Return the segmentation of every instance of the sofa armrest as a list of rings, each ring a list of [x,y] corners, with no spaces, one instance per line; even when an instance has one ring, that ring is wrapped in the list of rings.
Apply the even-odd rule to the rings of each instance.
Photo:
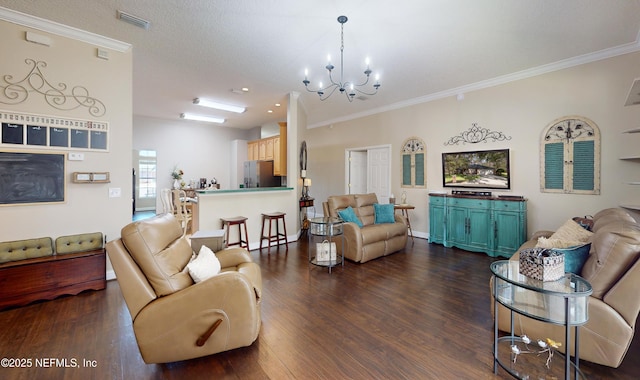
[[[398,214],[394,214],[394,215],[395,222],[404,223],[402,224],[408,225],[407,218],[402,215]]]
[[[249,263],[253,261],[249,253],[246,249],[242,248],[234,247],[236,248],[227,248],[214,253],[220,262],[222,268],[235,267],[243,263]]]
[[[231,271],[222,273],[170,295],[159,298],[145,307],[134,320],[134,329],[142,356],[147,363],[153,363],[180,360],[194,356],[194,351],[204,349],[196,346],[196,342],[206,333],[217,320],[222,319],[222,323],[207,341],[205,347],[220,346],[216,351],[222,351],[228,346],[236,347],[250,344],[258,334],[260,325],[259,300],[250,281],[240,273]]]
[[[139,267],[126,249],[121,239],[116,239],[107,243],[106,249],[109,259],[116,274],[118,283],[120,287],[127,306],[130,312],[132,319],[135,319],[138,313],[148,304],[158,297],[152,287]]]
[[[637,260],[634,264],[603,297],[603,301],[617,311],[626,321],[632,328],[634,328],[640,309],[640,298],[636,297],[637,292],[640,287],[640,260]]]
[[[349,259],[358,262],[362,259],[362,251],[363,241],[361,232],[359,226],[352,222],[345,222],[343,225],[343,237],[345,240],[345,249],[344,256]]]

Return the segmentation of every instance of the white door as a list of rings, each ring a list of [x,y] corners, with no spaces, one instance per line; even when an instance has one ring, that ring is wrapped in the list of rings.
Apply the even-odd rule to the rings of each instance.
[[[367,167],[368,175],[368,188],[367,192],[372,193],[370,192],[376,193],[378,201],[380,204],[388,203],[390,192],[390,147],[382,147],[380,148],[373,148],[368,150],[368,169]]]
[[[367,151],[350,151],[348,157],[348,171],[349,175],[347,187],[347,194],[361,194],[367,192]]]

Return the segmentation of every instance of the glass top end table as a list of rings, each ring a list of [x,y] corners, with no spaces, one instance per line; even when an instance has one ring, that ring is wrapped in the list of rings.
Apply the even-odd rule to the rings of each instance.
[[[494,315],[494,373],[497,373],[498,365],[517,378],[528,378],[531,374],[524,368],[515,368],[514,352],[510,353],[511,358],[508,362],[499,358],[499,352],[508,352],[518,342],[522,342],[522,338],[514,335],[514,313],[520,314],[539,321],[565,326],[565,335],[564,348],[571,343],[570,337],[571,327],[575,329],[574,361],[566,354],[564,370],[566,380],[571,378],[571,365],[574,369],[574,378],[578,379],[584,377],[579,370],[579,326],[585,324],[588,320],[588,299],[593,290],[590,283],[578,275],[567,273],[557,281],[542,281],[527,277],[519,272],[519,262],[514,260],[502,260],[491,263],[490,267],[493,277]],[[511,318],[510,335],[498,338],[498,303],[510,310]],[[549,337],[531,337],[538,339],[551,338]]]
[[[331,274],[332,267],[336,266],[340,264],[344,267],[344,245],[343,228],[344,222],[341,218],[333,217],[318,217],[309,219],[308,252],[309,262],[314,265],[319,266],[328,267]],[[327,242],[328,254],[329,259],[321,261],[317,259],[318,255],[318,246],[322,246]],[[342,245],[341,255],[338,255],[337,248],[334,242],[335,237],[340,237]],[[313,241],[316,237],[322,238],[322,243],[319,243],[314,246]]]

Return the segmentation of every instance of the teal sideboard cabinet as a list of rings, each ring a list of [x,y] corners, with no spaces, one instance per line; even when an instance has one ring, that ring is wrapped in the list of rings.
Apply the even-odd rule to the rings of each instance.
[[[511,257],[527,238],[527,230],[526,199],[506,199],[500,198],[442,194],[429,194],[429,243],[442,244],[446,247],[455,247],[474,252],[483,252],[490,256]]]

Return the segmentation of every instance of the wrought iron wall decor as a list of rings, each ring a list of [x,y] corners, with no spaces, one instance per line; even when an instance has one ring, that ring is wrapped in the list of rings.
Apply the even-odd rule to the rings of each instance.
[[[545,141],[560,140],[566,140],[568,141],[577,139],[583,137],[592,137],[595,133],[594,127],[590,125],[584,120],[577,118],[563,118],[556,122],[547,130],[544,138]]]
[[[9,74],[3,75],[2,78],[3,83],[0,83],[0,103],[11,105],[19,104],[25,101],[29,98],[30,93],[36,93],[43,96],[47,104],[56,109],[64,111],[68,111],[82,107],[86,107],[90,115],[97,117],[103,116],[106,112],[106,108],[103,102],[89,95],[89,91],[84,86],[75,86],[68,90],[67,84],[60,82],[55,86],[50,83],[45,76],[42,69],[46,68],[47,63],[43,61],[38,61],[28,58],[24,62],[31,67],[29,73],[21,79],[14,80],[14,76]]]
[[[479,127],[477,123],[472,123],[472,127],[469,128],[469,130],[463,132],[459,135],[450,138],[444,145],[456,145],[461,142],[464,144],[468,143],[472,143],[487,142],[490,138],[493,142],[497,141],[510,140],[511,138],[510,136],[506,136],[503,132],[491,131],[486,128]]]

